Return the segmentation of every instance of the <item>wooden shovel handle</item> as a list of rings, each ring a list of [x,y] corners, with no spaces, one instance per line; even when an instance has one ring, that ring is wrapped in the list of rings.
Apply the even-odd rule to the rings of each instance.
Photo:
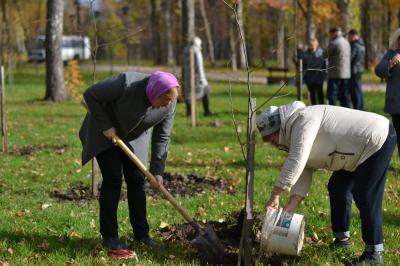
[[[151,182],[157,182],[157,181],[156,177],[152,174],[140,160],[126,145],[119,137],[115,137],[113,140],[114,143],[123,150],[123,151],[135,164]],[[199,227],[197,223],[193,218],[175,199],[163,185],[160,185],[158,189],[161,193],[179,212],[184,218],[186,221],[197,227]]]

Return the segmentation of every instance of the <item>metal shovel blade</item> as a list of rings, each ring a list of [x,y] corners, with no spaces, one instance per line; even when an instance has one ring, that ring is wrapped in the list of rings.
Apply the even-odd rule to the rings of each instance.
[[[225,251],[224,247],[217,236],[212,226],[208,225],[205,229],[203,234],[198,234],[191,242],[192,246],[197,249],[200,257],[203,260],[210,264],[218,264],[223,263],[225,255]]]

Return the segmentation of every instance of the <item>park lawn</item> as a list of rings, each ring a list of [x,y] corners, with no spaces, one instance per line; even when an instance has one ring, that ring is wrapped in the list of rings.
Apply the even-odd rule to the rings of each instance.
[[[98,204],[96,200],[77,202],[61,202],[48,196],[56,187],[62,191],[79,182],[90,183],[90,164],[81,168],[80,161],[81,146],[77,134],[85,112],[77,100],[57,104],[41,101],[45,91],[43,69],[28,69],[15,73],[15,85],[7,89],[7,107],[10,150],[37,147],[38,151],[26,156],[11,153],[0,155],[0,261],[16,265],[121,265],[118,261],[109,260],[101,248],[98,219]],[[233,181],[242,180],[235,194],[208,192],[203,195],[177,199],[199,220],[216,221],[240,210],[244,205],[244,183],[245,169],[240,147],[232,123],[229,89],[231,89],[235,115],[240,127],[242,142],[245,138],[247,105],[247,93],[246,84],[231,84],[227,83],[212,83],[211,109],[219,115],[213,118],[204,118],[199,105],[199,127],[190,128],[190,120],[185,117],[185,106],[179,103],[173,131],[166,171],[185,174],[194,173],[211,177],[222,176]],[[355,245],[351,251],[344,253],[330,249],[329,245],[332,241],[328,193],[326,188],[330,172],[326,171],[317,171],[309,197],[296,211],[306,216],[306,238],[316,234],[320,241],[316,243],[306,243],[301,258],[283,258],[288,265],[340,265],[345,256],[360,255],[363,247],[357,209],[353,207],[352,236]],[[385,258],[387,265],[400,265],[400,243],[399,177],[400,161],[396,150],[389,170],[384,201]],[[254,205],[256,212],[261,213],[286,154],[266,144],[257,136],[256,150],[255,199]],[[176,245],[165,245],[161,250],[154,250],[132,243],[139,256],[139,262],[127,261],[128,265],[195,265],[199,263],[187,247]],[[161,222],[172,224],[184,221],[171,206],[162,199],[153,200],[148,205],[148,216],[153,237],[160,240],[156,232]],[[128,217],[127,202],[122,200],[119,209],[120,236],[128,241],[132,236]],[[366,108],[382,114],[384,93],[366,93]],[[254,85],[251,90],[259,105],[278,88]],[[287,103],[295,99],[295,88],[286,86],[281,92],[284,96],[269,102],[275,105]],[[222,122],[222,126],[216,127],[209,125],[216,121]],[[85,73],[86,85],[91,79],[90,73]],[[97,73],[98,81],[109,73]]]

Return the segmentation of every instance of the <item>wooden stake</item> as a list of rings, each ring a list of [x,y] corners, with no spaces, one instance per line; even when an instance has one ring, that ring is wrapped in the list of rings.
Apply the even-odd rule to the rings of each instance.
[[[253,232],[252,230],[254,221],[253,212],[254,184],[254,177],[255,155],[255,143],[256,115],[256,98],[249,98],[248,115],[247,143],[246,179],[246,189],[245,210],[245,214],[244,218],[240,243],[240,249],[239,253],[243,259],[243,265],[248,266],[252,265],[253,236]],[[242,259],[239,259],[238,265],[242,264]]]
[[[8,150],[8,142],[7,138],[8,134],[7,126],[5,102],[5,81],[4,70],[4,66],[0,66],[0,78],[1,82],[0,95],[0,102],[1,108],[0,106],[1,112],[1,133],[3,142],[2,145],[2,152],[7,154]]]
[[[297,95],[297,99],[300,101],[304,100],[303,99],[302,93],[303,73],[303,61],[302,59],[298,59],[296,63],[296,79]]]
[[[190,50],[190,78],[191,98],[191,117],[192,127],[196,127],[196,98],[195,79],[195,63],[194,50],[192,47]]]

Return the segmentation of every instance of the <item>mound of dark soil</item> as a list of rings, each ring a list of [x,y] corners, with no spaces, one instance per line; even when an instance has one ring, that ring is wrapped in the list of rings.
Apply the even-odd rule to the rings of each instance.
[[[79,201],[90,200],[95,199],[91,192],[91,188],[87,185],[86,185],[81,182],[69,187],[66,192],[61,192],[60,190],[56,188],[50,193],[50,197],[60,199],[58,200],[65,201]]]
[[[227,179],[219,177],[217,178],[211,178],[197,175],[197,174],[182,175],[177,173],[173,174],[169,173],[165,173],[163,177],[164,179],[164,185],[172,195],[177,196],[191,196],[205,193],[207,191],[221,191],[229,193],[235,193],[235,185],[229,183]],[[147,184],[146,190],[147,194],[154,197],[158,196],[158,193],[154,192]]]
[[[226,179],[222,178],[216,178],[214,179],[200,176],[193,174],[187,176],[179,174],[175,174],[165,173],[164,178],[164,185],[173,196],[192,196],[204,193],[207,191],[224,191],[228,193],[234,193],[234,185],[230,185]],[[56,188],[50,193],[50,197],[59,199],[63,201],[78,201],[91,200],[95,199],[91,192],[90,186],[86,185],[82,182],[78,182],[78,183],[71,185],[67,190],[63,192]],[[161,196],[150,188],[148,183],[146,183],[146,194],[156,198]],[[120,199],[125,201],[126,197],[126,189],[124,188],[121,192]]]
[[[15,147],[14,146],[10,152],[10,153],[19,156],[27,156],[32,155],[43,150],[48,149],[55,153],[56,154],[60,154],[64,153],[67,146],[66,144],[55,145],[45,144],[38,144],[36,145],[29,145],[19,148]]]
[[[227,216],[223,222],[211,221],[205,223],[199,222],[204,229],[207,225],[211,225],[214,228],[215,232],[223,245],[224,245],[226,254],[219,265],[237,265],[239,247],[244,216],[244,211],[233,213]],[[187,247],[191,246],[190,241],[196,237],[196,233],[192,226],[188,223],[180,224],[167,226],[158,230],[163,242],[168,243],[179,243],[183,246]],[[275,255],[268,257],[263,256],[259,251],[260,245],[258,237],[254,237],[258,234],[254,231],[253,246],[255,252],[254,256],[265,265],[278,266],[283,265],[281,266],[287,265],[283,258],[275,254]],[[261,218],[259,215],[255,215],[254,226],[255,231],[261,230]],[[204,261],[200,261],[205,265],[211,265]]]

